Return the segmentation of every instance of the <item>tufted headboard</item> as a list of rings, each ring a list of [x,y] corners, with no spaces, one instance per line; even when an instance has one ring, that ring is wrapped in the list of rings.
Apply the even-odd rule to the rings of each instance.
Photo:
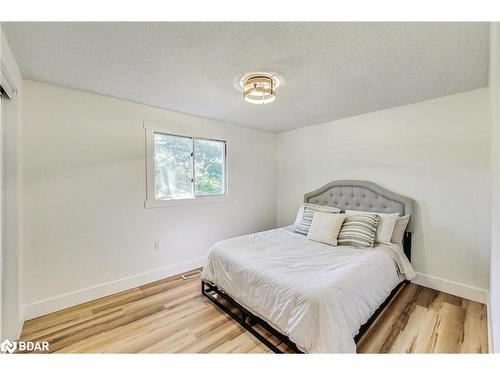
[[[315,190],[304,195],[304,202],[336,207],[343,210],[347,209],[376,212],[389,213],[398,213],[402,216],[410,213],[410,220],[406,229],[405,244],[405,251],[410,259],[411,236],[410,233],[414,231],[415,201],[412,199],[387,190],[371,182],[356,180],[340,180],[333,181]]]

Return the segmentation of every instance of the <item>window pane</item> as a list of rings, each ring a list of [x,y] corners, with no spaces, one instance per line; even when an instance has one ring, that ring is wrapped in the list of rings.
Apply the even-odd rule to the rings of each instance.
[[[199,139],[195,139],[194,144],[195,176],[195,195],[202,195],[225,194],[225,142]]]
[[[154,133],[155,183],[155,199],[181,198],[193,197],[192,176],[192,138],[174,136],[158,133]]]

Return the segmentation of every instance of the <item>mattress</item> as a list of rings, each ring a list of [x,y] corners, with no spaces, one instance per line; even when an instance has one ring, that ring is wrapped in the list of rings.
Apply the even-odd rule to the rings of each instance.
[[[281,228],[220,241],[210,249],[207,260],[202,272],[202,279],[216,285],[253,313],[263,319],[292,340],[301,351],[308,353],[356,353],[355,338],[360,328],[386,299],[394,288],[404,279],[412,279],[415,274],[401,247],[395,244],[376,246],[372,249],[359,249],[347,246],[334,247],[312,241],[288,228]]]

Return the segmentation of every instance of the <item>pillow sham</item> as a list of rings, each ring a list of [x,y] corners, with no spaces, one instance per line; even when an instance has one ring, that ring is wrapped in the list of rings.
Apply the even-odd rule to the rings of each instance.
[[[379,216],[375,214],[347,214],[343,223],[336,243],[341,246],[368,247],[373,247],[375,242],[375,238],[379,221]]]
[[[404,215],[406,216],[399,217],[397,218],[392,235],[391,240],[392,243],[402,244],[404,236],[405,230],[409,222],[410,216],[411,215]]]
[[[337,246],[337,238],[338,236],[346,215],[344,214],[331,213],[319,211],[315,211],[313,217],[307,236],[308,239],[333,246]]]
[[[315,204],[306,203],[300,207],[296,217],[295,226],[295,231],[299,233],[307,235],[308,231],[312,221],[313,215],[315,211],[334,213],[340,213],[341,209],[334,207],[317,205]]]
[[[375,214],[379,216],[379,221],[375,238],[375,242],[382,243],[390,243],[396,221],[400,215],[397,213],[383,213],[362,211],[346,210],[346,214],[364,214],[371,215]]]

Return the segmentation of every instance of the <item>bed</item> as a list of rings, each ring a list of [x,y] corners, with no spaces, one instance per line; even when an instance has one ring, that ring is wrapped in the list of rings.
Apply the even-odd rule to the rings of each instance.
[[[279,339],[296,352],[313,353],[356,353],[356,342],[403,284],[415,276],[411,263],[411,234],[414,228],[415,205],[412,199],[399,195],[367,181],[342,180],[333,182],[304,195],[304,202],[335,207],[342,209],[411,215],[405,234],[403,246],[396,244],[378,244],[372,249],[361,249],[348,246],[334,247],[309,240],[304,236],[294,232],[294,226],[256,233],[222,241],[212,246],[202,273],[202,293],[275,352],[283,351],[259,330],[254,328],[258,325]]]

